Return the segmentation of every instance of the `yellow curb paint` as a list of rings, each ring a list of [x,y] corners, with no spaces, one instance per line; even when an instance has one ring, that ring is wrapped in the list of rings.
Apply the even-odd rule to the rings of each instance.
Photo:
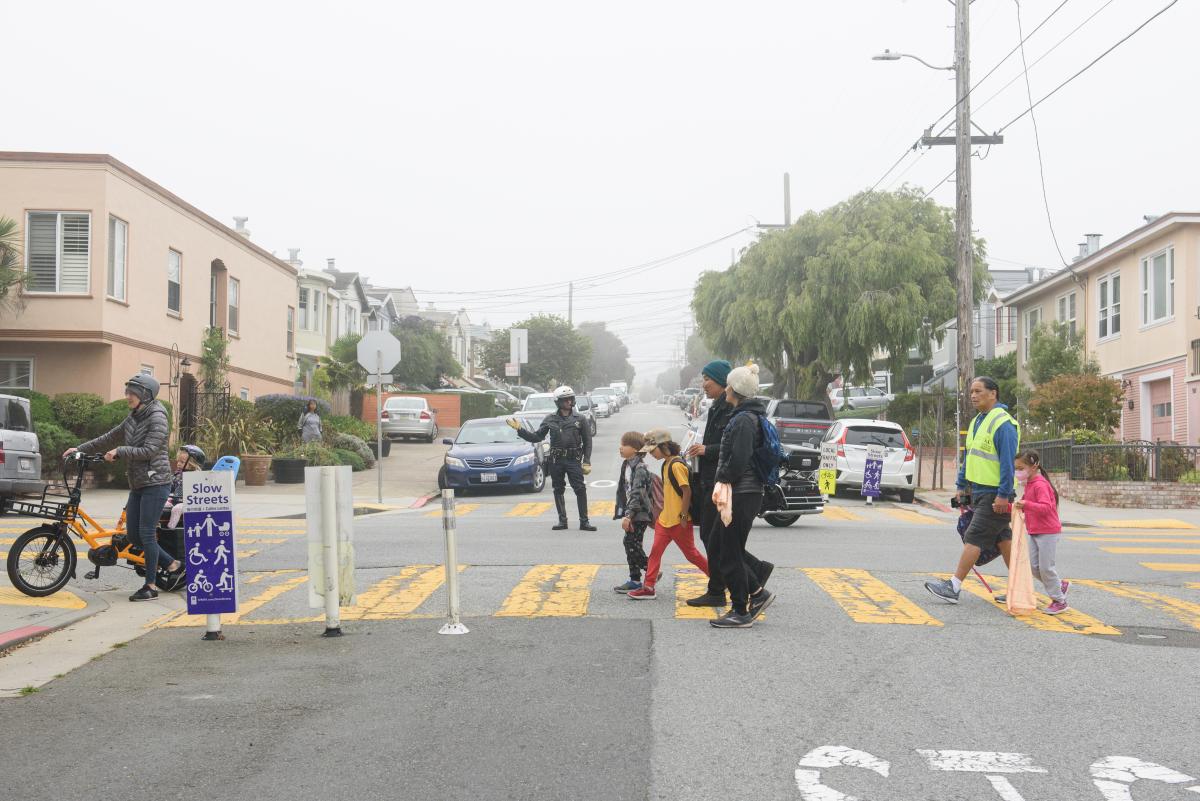
[[[927,613],[905,596],[865,570],[846,569],[804,568],[803,572],[835,601],[856,623],[921,625],[939,627],[945,625]]]
[[[826,505],[823,512],[823,516],[831,520],[848,521],[856,521],[860,522],[865,520],[865,518],[844,508],[830,505]]]
[[[1069,537],[1070,541],[1089,542],[1160,544],[1176,543],[1181,544],[1200,544],[1200,539],[1144,538],[1100,537]]]
[[[408,617],[445,583],[445,567],[436,565],[412,565],[406,567],[398,574],[384,579],[359,596],[356,605],[342,609],[342,620],[382,620]],[[458,572],[465,570],[466,565],[458,565]]]
[[[589,517],[596,517],[611,518],[615,510],[615,503],[611,501],[594,501],[589,504]]]
[[[686,604],[686,599],[703,595],[707,592],[708,582],[708,577],[697,568],[689,564],[676,566],[675,573],[675,619],[715,619],[723,612],[723,608],[711,607],[693,607]]]
[[[1154,548],[1126,547],[1121,546],[1117,547],[1104,547],[1100,549],[1106,552],[1116,554],[1162,555],[1200,555],[1200,548]]]
[[[1117,581],[1079,580],[1073,584],[1099,589],[1121,597],[1135,600],[1152,609],[1163,612],[1196,629],[1200,629],[1200,604],[1194,603],[1133,587]]]
[[[1139,564],[1148,569],[1161,572],[1195,572],[1200,573],[1200,563],[1172,563],[1150,562],[1140,562]]]
[[[236,624],[240,622],[248,615],[267,603],[308,581],[308,575],[302,575],[291,577],[268,588],[263,592],[247,600],[241,602],[237,613],[222,615],[222,624]],[[165,624],[164,627],[193,627],[205,625],[205,615],[185,615]],[[246,584],[256,583],[260,580],[257,576],[241,583]]]
[[[1013,616],[1025,624],[1038,630],[1091,635],[1119,636],[1121,631],[1073,608],[1068,609],[1056,616],[1047,614],[1040,608],[1029,614]],[[1007,609],[1004,604],[996,603],[984,587],[976,582],[964,582],[963,589],[988,602],[1008,615]],[[1007,587],[1007,578],[986,576],[988,582],[997,594],[1006,592]],[[1051,603],[1049,598],[1040,594],[1036,596],[1043,607]],[[939,574],[943,578],[948,578],[950,574]]]
[[[552,504],[547,502],[524,502],[516,505],[506,513],[505,517],[537,517],[545,513],[550,509]]]
[[[43,597],[34,597],[28,596],[13,588],[7,587],[0,587],[0,605],[15,606],[27,606],[71,610],[84,609],[87,605],[85,601],[69,591],[62,590],[54,594]]]
[[[532,567],[506,599],[496,616],[505,617],[578,617],[586,614],[590,597],[590,587],[599,569],[599,564],[546,564]]]
[[[898,521],[912,523],[927,525],[939,525],[943,522],[937,519],[911,510],[895,509],[880,509],[884,514]]]
[[[271,545],[284,543],[288,540],[284,538],[240,538],[238,540],[239,544],[254,544]]]
[[[1107,528],[1125,528],[1142,529],[1146,528],[1169,529],[1196,529],[1198,526],[1176,519],[1136,519],[1132,520],[1103,520],[1097,521],[1098,525]]]
[[[468,515],[480,508],[481,504],[475,503],[456,504],[456,517],[462,517]],[[441,518],[443,513],[439,505],[438,508],[423,515],[428,518]]]

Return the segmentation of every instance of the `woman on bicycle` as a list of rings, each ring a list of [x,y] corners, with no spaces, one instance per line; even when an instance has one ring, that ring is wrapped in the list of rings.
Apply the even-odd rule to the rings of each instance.
[[[169,425],[166,410],[156,399],[159,389],[159,383],[151,376],[137,375],[125,383],[125,396],[130,412],[124,421],[107,433],[64,452],[64,458],[77,451],[85,453],[102,453],[108,463],[124,457],[128,463],[127,474],[131,489],[126,508],[126,523],[131,539],[142,547],[145,561],[145,585],[130,597],[130,601],[143,601],[156,598],[158,593],[154,586],[158,564],[171,558],[157,543],[156,527],[172,485],[172,474],[168,454]],[[178,572],[182,567],[180,560],[174,560],[166,568],[168,572]]]

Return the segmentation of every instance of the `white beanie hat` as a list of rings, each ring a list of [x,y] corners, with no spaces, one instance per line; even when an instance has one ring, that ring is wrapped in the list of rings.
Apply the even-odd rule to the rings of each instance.
[[[730,372],[727,381],[727,386],[733,389],[737,394],[747,398],[756,396],[759,391],[759,366],[752,363],[748,365],[737,367]]]

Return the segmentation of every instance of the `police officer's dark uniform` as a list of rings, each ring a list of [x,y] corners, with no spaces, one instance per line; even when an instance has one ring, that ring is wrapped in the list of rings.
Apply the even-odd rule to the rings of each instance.
[[[532,443],[540,442],[549,434],[550,440],[548,467],[559,522],[551,529],[562,530],[568,528],[565,498],[566,483],[568,479],[576,495],[581,531],[597,531],[589,522],[585,473],[590,471],[590,459],[592,444],[589,424],[586,418],[574,411],[574,391],[566,386],[555,389],[554,396],[558,410],[548,415],[534,433],[520,428],[515,429],[518,436]]]

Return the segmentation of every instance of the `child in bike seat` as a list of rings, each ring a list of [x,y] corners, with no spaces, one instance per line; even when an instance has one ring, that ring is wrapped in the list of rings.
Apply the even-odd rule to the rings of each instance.
[[[164,513],[169,512],[169,522],[166,528],[176,528],[180,525],[185,506],[184,502],[182,482],[184,473],[190,471],[198,471],[206,469],[207,461],[205,452],[198,446],[191,444],[180,446],[174,465],[174,476],[170,494],[167,501]]]

